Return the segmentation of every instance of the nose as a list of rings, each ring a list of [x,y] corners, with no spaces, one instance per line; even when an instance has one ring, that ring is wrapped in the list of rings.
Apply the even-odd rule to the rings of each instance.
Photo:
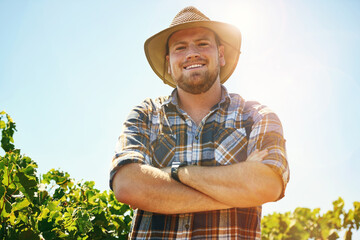
[[[197,48],[192,43],[190,46],[189,44],[188,51],[186,57],[187,60],[191,60],[196,59],[200,57],[200,54]]]

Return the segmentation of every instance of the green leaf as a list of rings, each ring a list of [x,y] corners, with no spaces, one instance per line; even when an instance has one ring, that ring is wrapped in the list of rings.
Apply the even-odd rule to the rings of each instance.
[[[5,152],[9,152],[14,150],[15,148],[13,144],[11,143],[14,141],[13,138],[14,130],[15,132],[16,128],[15,124],[10,117],[10,116],[7,115],[8,121],[4,129],[3,127],[2,130],[1,146]]]
[[[41,212],[37,218],[37,220],[41,221],[43,219],[49,218],[48,217],[50,210],[47,208],[43,208],[42,207]]]
[[[53,195],[53,198],[56,199],[61,199],[65,194],[65,193],[64,189],[63,189],[59,187],[60,188],[55,189],[55,191]]]
[[[95,217],[93,221],[91,221],[95,224],[93,225],[101,226],[105,226],[109,224],[109,223],[106,217],[105,212],[106,211],[102,211],[95,215]]]
[[[31,229],[26,229],[25,231],[21,231],[19,235],[19,240],[40,240],[39,234],[33,230]]]
[[[5,205],[4,206],[2,210],[1,215],[0,217],[3,218],[8,218],[11,213],[12,208],[10,203],[7,201],[3,201],[3,200],[2,198],[0,202],[1,206]]]
[[[38,221],[38,227],[39,231],[44,232],[51,231],[54,227],[54,221],[51,220],[53,219],[47,218],[42,218],[42,219]]]
[[[4,166],[3,170],[3,174],[2,179],[3,177],[2,183],[4,186],[8,186],[9,182],[8,167],[6,166]]]
[[[13,123],[14,122],[12,118],[11,118],[9,114],[6,114],[7,119],[9,123]]]
[[[0,120],[0,128],[2,129],[6,127],[6,125],[4,121]]]
[[[89,232],[93,228],[92,224],[90,220],[90,216],[89,216],[88,212],[81,210],[79,211],[77,211],[76,216],[77,220],[76,220],[79,230],[80,233],[85,233]]]
[[[27,164],[26,168],[22,169],[22,172],[27,175],[31,176],[35,176],[36,172],[37,165],[33,163],[29,164]]]
[[[28,218],[27,215],[24,214],[20,212],[18,216],[18,220],[19,218],[22,222],[27,223],[28,222]]]
[[[18,221],[19,223],[19,218],[15,217],[15,214],[11,214],[9,217],[9,221],[11,225],[16,225],[17,223]]]
[[[337,200],[333,202],[334,210],[334,211],[338,210],[342,210],[344,206],[344,202],[342,198],[340,197],[339,196],[338,200]]]
[[[51,239],[57,239],[57,240],[60,238],[57,238],[56,234],[57,235],[55,231],[52,230],[54,229],[49,229],[49,230],[42,232],[43,239],[49,239],[53,240]]]
[[[46,206],[50,211],[54,211],[59,210],[58,207],[59,201],[54,201],[56,202],[49,202],[47,206]]]
[[[346,212],[343,222],[343,227],[345,227],[346,229],[347,225],[352,225],[352,221],[353,222],[355,218],[354,217],[354,212],[351,208],[348,212],[347,214]]]
[[[23,209],[29,206],[30,204],[30,202],[25,198],[23,198],[22,201],[18,202],[13,205],[13,211],[18,211]]]
[[[86,181],[84,184],[84,186],[89,187],[87,188],[93,189],[95,184],[95,182],[93,181]]]
[[[126,212],[130,210],[130,209],[129,205],[125,204],[122,204],[121,209],[120,207],[120,211],[121,215],[125,214]]]
[[[357,231],[360,227],[360,202],[355,202],[353,203],[354,209],[354,218],[355,224]]]
[[[6,190],[4,186],[0,185],[0,199],[3,199],[4,195],[5,197],[5,192]]]
[[[0,156],[0,171],[3,171],[3,169],[5,166],[5,157]]]
[[[37,185],[38,185],[36,177],[27,175],[22,172],[17,172],[17,176],[21,185],[20,190],[32,203],[34,197],[34,193],[37,192]]]

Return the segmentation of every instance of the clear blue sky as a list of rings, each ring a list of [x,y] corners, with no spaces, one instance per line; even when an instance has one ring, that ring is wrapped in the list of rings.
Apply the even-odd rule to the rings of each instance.
[[[291,178],[285,198],[279,202],[265,205],[264,213],[289,211],[299,206],[315,208],[329,209],[338,196],[344,197],[347,208],[355,201],[360,201],[360,193],[358,185],[360,181],[360,124],[360,66],[359,1],[283,1],[279,0],[215,1],[202,0],[194,1],[93,1],[89,0],[37,1],[20,1],[0,0],[0,109],[8,112],[16,122],[18,131],[15,135],[15,145],[39,164],[39,173],[44,173],[53,168],[59,168],[70,173],[76,180],[95,180],[97,189],[108,190],[108,172],[116,141],[122,127],[122,123],[132,107],[146,98],[169,94],[172,89],[160,81],[148,65],[143,50],[143,43],[147,38],[168,26],[177,12],[187,5],[194,5],[214,20],[223,21],[236,25],[243,34],[242,52],[237,69],[226,85],[229,91],[238,93],[248,100],[257,100],[275,110],[282,121],[287,142],[288,155],[291,169]]]

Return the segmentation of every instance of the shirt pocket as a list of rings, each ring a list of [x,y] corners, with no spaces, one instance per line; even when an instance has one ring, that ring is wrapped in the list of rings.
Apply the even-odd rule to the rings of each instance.
[[[171,134],[169,134],[159,133],[156,138],[151,144],[153,150],[152,159],[151,159],[153,167],[161,168],[169,166],[172,162],[175,155],[176,140],[174,136]]]
[[[214,153],[215,159],[219,165],[228,165],[244,161],[247,159],[247,148],[248,142],[245,128],[233,128],[230,127],[226,128],[219,129],[214,137]]]

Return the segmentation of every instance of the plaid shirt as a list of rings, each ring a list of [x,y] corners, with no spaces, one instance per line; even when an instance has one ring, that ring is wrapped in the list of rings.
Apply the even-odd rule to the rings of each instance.
[[[269,154],[262,162],[270,167],[281,176],[283,183],[283,192],[280,197],[284,197],[284,191],[289,178],[289,170],[285,150],[285,141],[283,136],[281,123],[276,115],[266,107],[256,102],[245,102],[238,94],[230,94],[222,87],[222,100],[212,108],[210,112],[197,127],[187,114],[178,107],[176,88],[171,96],[145,100],[140,106],[135,107],[124,124],[124,130],[119,138],[110,176],[110,187],[113,176],[120,167],[128,163],[137,163],[148,164],[158,168],[170,166],[173,161],[185,161],[189,164],[204,166],[216,166],[233,164],[245,161],[248,155],[256,149],[268,149]],[[138,209],[135,213],[132,224],[131,239],[260,239],[261,206],[248,208],[236,208],[221,210],[181,214],[166,215],[149,212]]]

